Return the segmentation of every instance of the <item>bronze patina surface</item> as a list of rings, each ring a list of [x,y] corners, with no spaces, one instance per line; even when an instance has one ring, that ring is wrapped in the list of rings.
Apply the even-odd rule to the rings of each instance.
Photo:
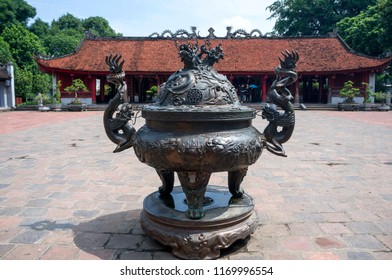
[[[184,214],[188,208],[186,199],[181,187],[175,187],[170,196],[165,197],[162,204],[162,198],[159,192],[154,192],[145,198],[141,220],[141,224],[145,232],[151,237],[163,244],[172,247],[172,253],[177,256],[184,259],[212,259],[220,257],[220,250],[228,247],[233,244],[236,240],[244,239],[256,230],[258,224],[258,220],[254,210],[253,201],[249,195],[245,194],[240,198],[233,198],[231,194],[223,187],[209,185],[205,194],[209,199],[204,205],[206,215],[201,219],[189,219]]]
[[[297,78],[295,67],[298,57],[297,52],[282,52],[284,59],[279,58],[281,64],[275,69],[276,77],[268,95],[271,105],[267,103],[263,108],[262,117],[270,122],[262,133],[252,126],[252,121],[256,116],[256,111],[250,107],[242,106],[238,99],[236,89],[225,76],[220,74],[213,68],[214,64],[225,56],[220,44],[213,49],[207,40],[202,47],[195,43],[176,45],[184,67],[171,75],[165,83],[159,86],[157,101],[142,108],[142,116],[145,120],[145,125],[136,132],[129,122],[133,114],[131,106],[127,103],[127,89],[122,68],[124,61],[120,55],[108,56],[106,60],[111,72],[107,80],[116,86],[117,94],[106,109],[104,116],[104,126],[109,139],[117,145],[114,153],[133,147],[136,155],[140,161],[154,168],[162,181],[159,191],[146,198],[141,219],[142,226],[147,233],[164,244],[180,249],[175,251],[178,256],[185,258],[216,258],[220,248],[225,248],[237,239],[244,238],[253,232],[257,223],[253,208],[253,201],[241,190],[241,184],[249,166],[258,160],[264,148],[278,156],[286,156],[282,143],[288,141],[294,130],[295,117],[293,107],[290,101],[292,97],[286,86],[295,82]],[[226,195],[232,199],[223,206],[211,196],[222,195],[222,190],[210,192],[208,184],[212,172],[228,172],[228,191]],[[212,225],[215,221],[211,216],[216,208],[228,213],[226,222]],[[199,247],[206,243],[207,253],[197,253],[193,255],[187,246]],[[233,210],[242,203],[249,205],[246,215]],[[172,196],[176,171],[182,187],[176,189],[176,196]],[[198,235],[204,232],[221,237],[205,240]],[[158,213],[177,213],[169,223],[165,222],[168,218]],[[177,202],[178,189],[182,189],[184,196],[183,202]],[[174,205],[181,205],[182,209],[170,208],[167,201],[172,201]],[[192,237],[192,243],[182,242],[187,234]],[[229,241],[223,245],[219,243],[222,238]],[[168,229],[177,225],[177,231]],[[159,212],[153,211],[158,206]],[[279,112],[277,106],[284,110]]]

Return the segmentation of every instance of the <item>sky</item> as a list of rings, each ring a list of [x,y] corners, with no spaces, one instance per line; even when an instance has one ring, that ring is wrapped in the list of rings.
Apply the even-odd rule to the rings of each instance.
[[[208,36],[208,28],[213,27],[215,36],[226,36],[226,26],[232,26],[232,32],[238,29],[243,29],[248,32],[258,28],[263,35],[273,30],[275,19],[268,20],[271,14],[266,8],[276,0],[209,0],[205,1],[199,0],[194,1],[174,0],[71,0],[64,1],[60,0],[24,0],[30,5],[36,8],[37,15],[31,22],[38,18],[50,23],[68,12],[78,18],[83,19],[93,16],[99,16],[108,20],[109,24],[116,32],[121,33],[125,36],[148,36],[155,32],[161,33],[166,30],[174,32],[180,29],[191,31],[191,26],[195,26],[201,37]]]

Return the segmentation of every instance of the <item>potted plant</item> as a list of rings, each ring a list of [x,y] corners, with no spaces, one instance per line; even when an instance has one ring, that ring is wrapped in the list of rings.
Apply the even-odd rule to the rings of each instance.
[[[359,108],[359,104],[354,101],[354,96],[355,98],[358,94],[359,96],[360,91],[358,88],[354,88],[354,82],[350,80],[346,82],[345,82],[343,87],[339,92],[339,96],[345,99],[342,101],[344,102],[338,103],[338,109],[342,111],[351,111],[358,110]]]
[[[88,90],[81,79],[74,79],[71,85],[65,88],[64,91],[70,94],[74,93],[74,99],[68,104],[67,105],[68,110],[73,111],[82,111],[86,110],[87,106],[86,104],[81,101],[78,97],[78,93],[81,92],[88,92]]]
[[[147,101],[152,102],[154,102],[154,100],[156,96],[158,91],[158,87],[157,86],[153,86],[148,90],[145,92],[148,94],[147,99]]]
[[[366,97],[365,97],[363,102],[364,110],[367,111],[371,111],[372,109],[372,104],[373,102],[372,97],[373,95],[371,91],[370,90],[368,83],[364,82],[362,84],[366,87],[365,92],[366,90]]]
[[[112,90],[110,86],[111,85],[105,84],[104,87],[104,96],[108,96],[111,92]]]
[[[377,101],[381,103],[381,105],[377,107],[377,110],[382,111],[388,111],[390,110],[390,106],[386,104],[386,99],[391,97],[391,95],[392,94],[379,91],[380,92],[375,92],[373,95],[376,101]]]
[[[61,94],[60,90],[61,86],[61,80],[58,80],[56,84],[55,94],[53,95],[52,100],[52,104],[50,106],[53,110],[57,111],[61,110]]]
[[[38,110],[41,111],[48,111],[51,109],[47,106],[50,102],[50,99],[48,95],[46,94],[44,94],[38,93],[35,97],[34,99],[38,106]]]

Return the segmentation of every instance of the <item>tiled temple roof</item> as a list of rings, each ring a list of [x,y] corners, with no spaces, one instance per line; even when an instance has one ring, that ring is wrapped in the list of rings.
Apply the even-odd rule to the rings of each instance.
[[[241,73],[273,73],[274,69],[278,63],[278,57],[281,51],[294,49],[298,51],[300,59],[297,65],[298,73],[311,73],[318,74],[365,71],[379,71],[385,69],[390,62],[392,57],[382,58],[370,57],[358,54],[351,50],[339,36],[333,37],[269,37],[247,38],[216,38],[210,40],[212,48],[221,43],[225,55],[224,59],[213,66],[220,72]],[[101,73],[108,73],[108,67],[105,63],[105,55],[119,53],[126,60],[123,69],[128,73],[166,73],[170,74],[183,67],[175,44],[176,40],[168,38],[134,37],[120,37],[116,38],[85,38],[74,53],[58,58],[47,59],[40,57],[35,57],[42,70],[49,72],[55,71]],[[198,45],[204,44],[204,39],[198,39]],[[180,44],[183,41],[176,39]]]

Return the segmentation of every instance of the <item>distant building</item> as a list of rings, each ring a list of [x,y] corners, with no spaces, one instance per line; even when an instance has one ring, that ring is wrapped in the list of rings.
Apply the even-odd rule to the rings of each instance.
[[[14,79],[14,75],[13,64],[10,62],[2,66],[0,63],[0,108],[11,108],[15,107],[15,98]]]
[[[357,99],[358,103],[365,98],[365,89],[364,83],[368,83],[371,91],[374,91],[375,81],[375,73],[384,71],[391,61],[392,57],[379,58],[362,55],[357,53],[352,49],[336,34],[328,37],[274,37],[262,36],[260,32],[249,34],[241,30],[232,33],[228,27],[228,34],[220,39],[213,34],[213,29],[209,30],[210,34],[204,39],[196,35],[195,28],[192,34],[182,30],[176,34],[166,31],[160,35],[156,33],[148,37],[118,37],[112,38],[86,37],[74,53],[61,57],[55,58],[35,57],[42,71],[52,74],[54,85],[57,80],[62,80],[62,89],[70,85],[73,79],[79,78],[83,80],[91,92],[79,94],[86,103],[106,103],[112,98],[114,93],[104,95],[104,85],[107,84],[105,75],[109,74],[108,66],[104,63],[107,54],[121,54],[125,62],[124,67],[128,88],[128,95],[132,102],[145,102],[147,98],[146,91],[153,85],[160,85],[173,73],[184,66],[178,57],[176,42],[181,43],[186,42],[204,44],[204,40],[208,39],[213,48],[221,42],[225,55],[224,59],[214,66],[219,73],[225,74],[236,88],[243,83],[253,84],[252,102],[266,101],[267,92],[275,76],[274,70],[278,63],[278,56],[282,57],[281,51],[296,49],[301,59],[297,62],[298,82],[290,88],[295,95],[294,103],[338,103],[341,99],[338,94],[344,83],[348,80],[354,81],[356,87],[361,88],[361,95]],[[73,98],[62,93],[63,102],[67,103]]]

